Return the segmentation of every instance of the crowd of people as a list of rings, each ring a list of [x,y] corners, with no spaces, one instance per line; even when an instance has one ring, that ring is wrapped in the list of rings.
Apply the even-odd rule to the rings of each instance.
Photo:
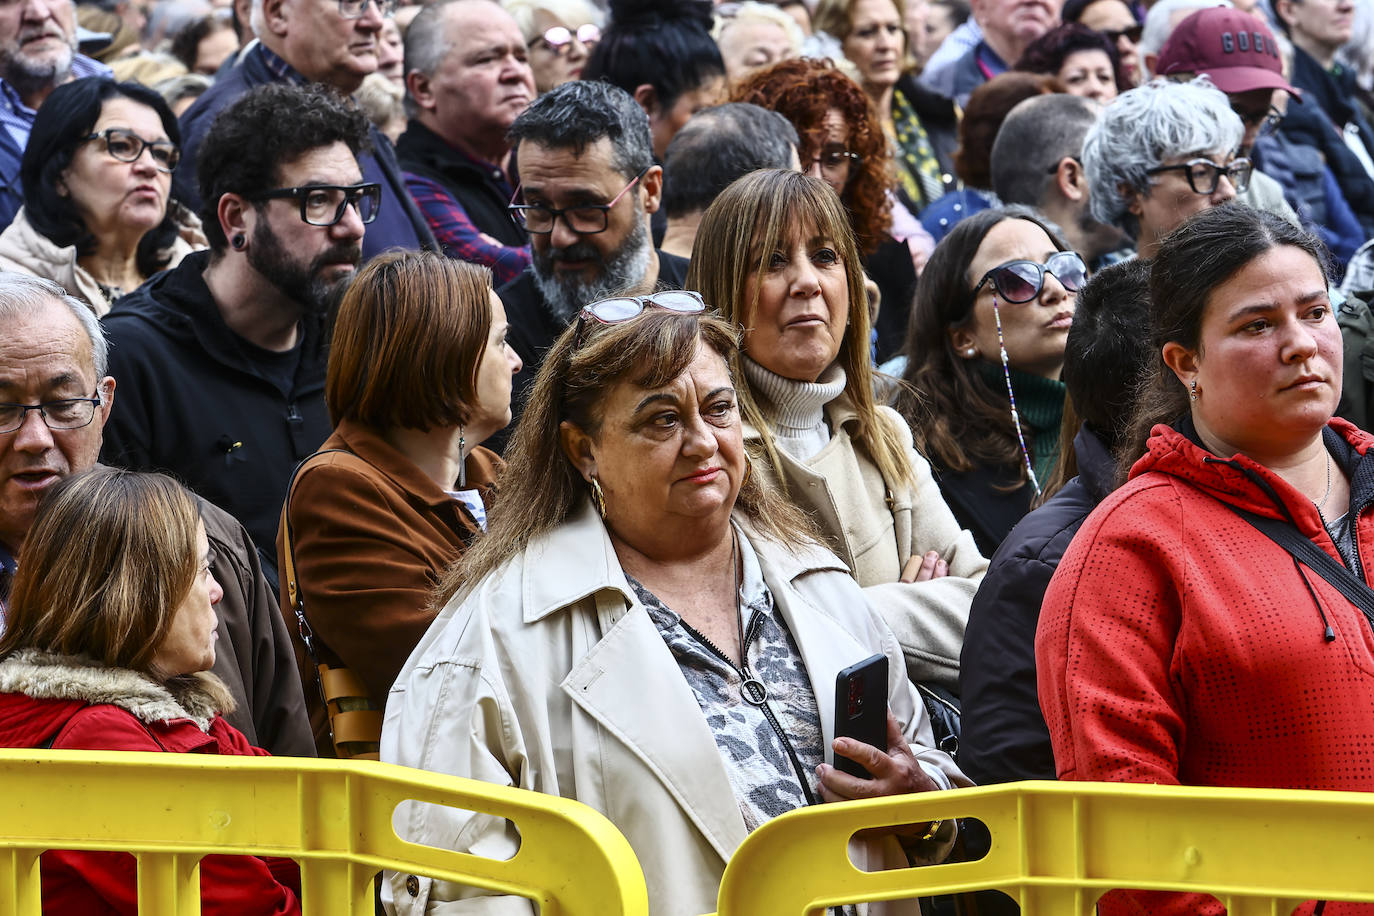
[[[1374,4],[1367,0],[538,0],[157,0],[14,0],[0,12],[0,746],[372,758],[576,799],[606,814],[636,850],[656,914],[710,913],[730,853],[763,822],[801,806],[1036,778],[1367,791],[1374,744],[1374,546],[1374,311]],[[131,856],[54,850],[41,857],[45,913],[129,912],[138,882]],[[299,914],[300,872],[287,860],[242,855],[201,863],[203,912]],[[850,846],[859,867],[941,863],[987,842],[951,818],[869,832]],[[519,848],[512,824],[468,811],[407,803],[395,820],[404,839],[500,858]],[[392,913],[528,912],[520,900],[400,872],[381,882],[379,904]],[[1122,889],[1101,898],[1099,913],[1223,913],[1216,900]],[[852,735],[841,672],[859,671],[886,704],[886,737]],[[1360,911],[1317,900],[1298,912]]]

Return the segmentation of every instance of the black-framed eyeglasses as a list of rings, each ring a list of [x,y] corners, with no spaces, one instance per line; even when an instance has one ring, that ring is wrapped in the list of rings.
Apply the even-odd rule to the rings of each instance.
[[[1123,35],[1133,44],[1138,44],[1143,36],[1143,25],[1136,24],[1123,29],[1106,29],[1098,30],[1100,34],[1107,38],[1111,43],[1116,44]]]
[[[609,212],[640,180],[652,166],[645,166],[609,203],[602,205],[582,205],[560,209],[539,205],[514,204],[514,199],[520,195],[521,189],[517,188],[508,209],[516,223],[532,234],[551,234],[556,218],[562,217],[567,227],[573,232],[579,234],[595,234],[605,231],[608,226]]]
[[[992,268],[982,277],[969,296],[970,304],[985,285],[991,281],[996,291],[1007,304],[1024,304],[1037,299],[1043,291],[1045,274],[1051,273],[1068,292],[1078,292],[1087,282],[1087,266],[1075,251],[1062,251],[1051,255],[1044,264],[1029,260],[1012,260]]]
[[[98,392],[90,398],[67,398],[31,405],[8,403],[0,403],[0,434],[14,432],[22,427],[29,411],[37,411],[47,427],[51,430],[57,431],[81,428],[91,424],[97,406],[102,403]]]
[[[554,26],[545,31],[539,38],[545,47],[556,56],[561,56],[569,49],[574,38],[589,49],[595,46],[601,36],[601,29],[593,23],[585,23],[574,31],[562,26]]]
[[[1237,193],[1243,193],[1248,187],[1254,166],[1248,158],[1239,158],[1224,166],[1205,158],[1196,158],[1180,164],[1159,166],[1147,170],[1146,175],[1152,175],[1170,171],[1183,171],[1192,190],[1199,195],[1209,195],[1215,192],[1223,175],[1227,176]]]
[[[366,13],[368,3],[375,2],[382,16],[389,17],[393,15],[398,5],[398,0],[338,0],[338,7],[340,18],[351,20],[361,19]]]
[[[574,336],[573,351],[580,349],[586,323],[589,318],[603,324],[616,324],[632,319],[649,307],[685,314],[701,313],[706,310],[705,301],[698,292],[687,290],[666,290],[643,296],[628,296],[610,297],[592,302],[581,310]]]
[[[1258,136],[1267,136],[1273,133],[1285,115],[1274,106],[1270,106],[1264,111],[1242,111],[1233,107],[1233,111],[1239,116],[1247,130],[1258,126]]]
[[[119,161],[134,162],[138,160],[146,148],[149,152],[155,166],[158,170],[171,173],[179,162],[180,154],[179,146],[169,140],[145,140],[132,130],[125,128],[108,128],[102,131],[88,135],[83,139],[87,141],[99,139],[103,140],[108,154]]]
[[[378,214],[381,202],[381,189],[379,183],[363,183],[355,185],[317,185],[274,189],[255,195],[255,199],[262,200],[292,198],[298,200],[301,220],[312,226],[327,227],[337,224],[343,217],[347,206],[353,205],[364,225],[373,222]]]

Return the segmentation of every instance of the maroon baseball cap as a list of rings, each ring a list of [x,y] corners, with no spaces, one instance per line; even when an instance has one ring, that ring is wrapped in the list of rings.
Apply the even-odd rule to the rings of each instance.
[[[1301,102],[1301,93],[1282,78],[1282,66],[1277,43],[1270,28],[1257,17],[1233,8],[1216,7],[1199,10],[1178,24],[1159,52],[1156,67],[1156,75],[1179,73],[1206,74],[1216,87],[1228,95],[1263,88],[1284,90]]]

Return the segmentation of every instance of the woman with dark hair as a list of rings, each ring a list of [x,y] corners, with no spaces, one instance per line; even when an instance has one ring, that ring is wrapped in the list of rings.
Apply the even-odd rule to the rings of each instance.
[[[240,46],[238,36],[227,10],[222,10],[194,20],[179,30],[171,41],[169,53],[184,64],[189,73],[213,77],[224,62],[238,51]]]
[[[21,165],[25,205],[0,238],[0,268],[33,274],[54,281],[72,295],[87,301],[98,315],[106,313],[117,297],[138,287],[154,273],[175,266],[189,252],[207,246],[196,217],[170,199],[171,175],[180,157],[178,121],[159,94],[139,84],[92,77],[58,86],[44,103],[35,122]]]
[[[991,556],[1008,532],[1030,508],[1057,460],[1065,391],[1060,375],[1077,292],[1086,283],[1086,265],[1042,219],[1026,208],[1010,207],[983,211],[963,221],[938,245],[919,283],[906,345],[905,384],[895,405],[911,425],[917,449],[931,461],[943,495],[962,527],[971,530],[982,554]]]
[[[725,67],[721,54],[710,33],[713,23],[710,0],[677,0],[669,4],[656,0],[610,0],[610,20],[590,56],[582,73],[582,79],[606,81],[629,92],[649,115],[655,160],[661,162],[671,139],[695,112],[718,103],[725,95]]]
[[[702,219],[686,282],[719,307],[724,318],[747,329],[732,368],[754,468],[812,516],[906,650],[908,675],[916,682],[935,682],[951,691],[957,691],[958,661],[969,606],[987,563],[943,501],[926,462],[913,448],[910,431],[897,413],[876,403],[868,346],[870,324],[863,289],[863,275],[844,209],[822,182],[790,171],[760,170],[736,181],[718,197]]]
[[[1101,33],[1077,23],[1069,23],[1052,29],[1031,43],[1014,66],[1012,70],[1055,76],[1063,83],[1069,93],[1093,99],[1105,104],[1130,87],[1116,46]]]
[[[325,394],[335,429],[318,452],[302,463],[287,499],[277,540],[283,607],[301,609],[313,634],[313,658],[301,670],[320,756],[375,754],[380,721],[372,734],[332,732],[318,692],[308,686],[317,679],[316,665],[352,670],[374,709],[380,710],[396,675],[435,614],[428,597],[444,571],[485,527],[486,512],[502,462],[480,444],[510,422],[511,384],[522,362],[506,342],[507,320],[486,268],[428,252],[389,252],[372,259],[351,283],[338,309],[331,343]]]
[[[222,717],[235,705],[228,687],[209,670],[215,664],[218,617],[214,607],[223,598],[194,496],[167,476],[99,467],[58,482],[44,495],[25,540],[23,559],[13,579],[0,646],[0,747],[68,750],[164,752],[237,756],[266,756]],[[128,853],[58,850],[42,853],[42,912],[51,916],[86,916],[93,913],[133,913],[137,910],[138,865]],[[212,855],[200,859],[200,911],[207,916],[289,916],[300,913],[300,874],[295,862],[282,858]]]
[[[1374,556],[1374,437],[1333,416],[1340,394],[1343,360],[1341,332],[1328,295],[1325,249],[1315,237],[1269,212],[1234,205],[1201,211],[1165,238],[1151,264],[1152,358],[1121,457],[1130,479],[1089,516],[1066,553],[1046,593],[1035,646],[1040,698],[1060,779],[1216,786],[1374,791],[1369,761],[1374,752],[1374,634],[1361,606]],[[1099,900],[1099,913],[1225,913],[1214,898],[1117,890]],[[1331,902],[1326,914],[1357,911]]]
[[[916,282],[916,272],[911,250],[891,237],[894,190],[891,152],[871,105],[861,88],[827,60],[799,58],[784,61],[751,75],[734,89],[732,101],[753,103],[784,115],[794,125],[802,144],[798,154],[805,172],[830,184],[844,204],[865,267],[877,285],[883,305],[876,320],[878,359],[885,359],[900,347]],[[921,262],[929,251],[921,250]]]

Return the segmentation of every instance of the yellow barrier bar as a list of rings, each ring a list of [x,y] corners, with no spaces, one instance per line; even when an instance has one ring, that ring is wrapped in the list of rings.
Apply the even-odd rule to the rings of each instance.
[[[767,913],[788,916],[822,912],[824,907],[863,901],[882,901],[996,888],[1020,902],[1024,916],[1091,912],[1096,899],[1108,889],[1173,890],[1212,894],[1227,904],[1233,916],[1288,913],[1303,900],[1320,899],[1374,902],[1369,862],[1374,861],[1374,794],[1078,783],[1026,782],[1007,785],[811,807],[780,816],[755,830],[734,854],[724,874],[718,902],[718,916]],[[855,831],[952,817],[977,818],[987,825],[993,838],[990,853],[980,861],[866,873],[852,866],[845,845]]]
[[[626,840],[603,815],[581,804],[551,796],[368,761],[333,761],[120,752],[0,750],[0,848],[8,854],[0,869],[0,912],[39,916],[38,853],[47,849],[130,851],[139,856],[140,912],[184,916],[199,913],[198,859],[208,853],[286,856],[301,863],[305,916],[373,913],[371,878],[379,869],[392,869],[537,900],[543,916],[648,916],[647,894],[642,872]],[[407,842],[396,835],[391,821],[398,805],[407,801],[441,804],[510,819],[521,835],[520,850],[504,862]]]

